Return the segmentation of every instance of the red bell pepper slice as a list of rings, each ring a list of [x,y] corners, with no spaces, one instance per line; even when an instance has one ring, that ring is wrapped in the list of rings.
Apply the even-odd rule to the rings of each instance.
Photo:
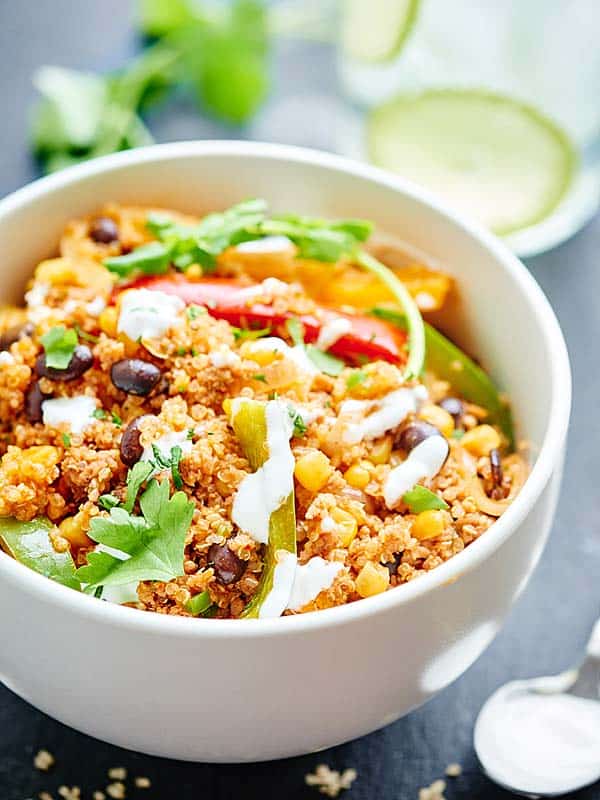
[[[296,315],[290,312],[276,312],[271,305],[255,302],[256,285],[246,285],[234,279],[208,278],[192,281],[179,273],[165,276],[143,276],[128,284],[119,288],[118,292],[131,288],[145,288],[179,296],[187,305],[205,306],[209,314],[215,318],[222,319],[239,328],[253,329],[270,327],[274,334],[286,335],[285,323],[289,319],[297,317],[304,327],[304,334],[306,343],[315,343],[324,325],[330,320],[341,317],[350,321],[351,331],[341,336],[327,351],[354,364],[374,360],[383,360],[397,364],[405,364],[407,357],[405,332],[378,318],[332,310],[321,306],[316,315],[308,314]]]

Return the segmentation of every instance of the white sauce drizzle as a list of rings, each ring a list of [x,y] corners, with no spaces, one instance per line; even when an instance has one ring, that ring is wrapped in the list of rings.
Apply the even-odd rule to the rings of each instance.
[[[322,350],[327,350],[333,346],[337,341],[351,331],[352,327],[350,320],[342,317],[336,317],[325,323],[322,327],[320,331],[315,345]]]
[[[340,408],[340,414],[358,418],[370,411],[372,412],[357,422],[348,421],[343,434],[343,440],[349,444],[355,444],[365,439],[374,439],[380,437],[387,431],[396,427],[411,413],[416,413],[427,398],[427,391],[424,386],[418,385],[412,388],[403,388],[393,391],[379,400],[373,401],[348,400],[343,402]]]
[[[185,306],[184,302],[178,297],[161,292],[144,289],[126,291],[122,296],[120,311],[117,328],[119,332],[124,332],[132,341],[137,341],[142,338],[158,338],[171,328],[180,322],[179,315]]]
[[[305,426],[309,426],[313,422],[325,415],[323,409],[314,407],[310,408],[299,404],[294,404],[290,403],[289,407],[300,416]]]
[[[172,430],[165,434],[145,448],[144,449],[140,461],[154,461],[153,445],[157,447],[162,456],[166,459],[170,457],[172,448],[176,446],[180,447],[183,455],[189,454],[192,449],[192,442],[188,437],[188,430],[177,432]],[[159,466],[153,474],[163,471]]]
[[[4,366],[13,365],[15,362],[14,356],[8,351],[0,351],[0,365]]]
[[[314,556],[307,563],[296,567],[290,598],[287,605],[288,609],[298,611],[312,601],[324,590],[330,588],[339,572],[345,567],[341,562],[328,561],[318,556]]]
[[[85,305],[85,309],[88,314],[93,317],[98,317],[106,307],[106,303],[105,299],[99,296],[93,300],[89,302]]]
[[[96,420],[92,415],[96,408],[96,400],[92,397],[85,395],[71,397],[63,397],[45,400],[42,404],[42,413],[43,423],[48,426],[53,427],[63,424],[68,424],[73,433],[78,434]]]
[[[241,360],[237,353],[228,348],[224,347],[219,350],[211,352],[209,355],[209,360],[213,366],[217,367],[217,368],[234,367],[240,364]]]
[[[294,247],[293,243],[288,237],[281,235],[274,235],[272,236],[267,236],[261,239],[252,240],[238,244],[236,248],[238,252],[247,253],[267,253],[282,252],[290,249]]]
[[[297,564],[297,556],[289,551],[281,550],[277,554],[277,563],[274,570],[272,587],[270,591],[263,601],[259,611],[259,618],[275,618],[280,617],[287,606],[292,590]]]
[[[234,523],[257,541],[266,544],[269,536],[269,525],[271,514],[278,509],[293,490],[293,475],[295,463],[290,447],[289,441],[293,431],[293,425],[287,406],[279,401],[269,401],[266,406],[267,442],[269,456],[260,468],[243,479],[234,498],[231,516]],[[233,403],[244,401],[239,399]]]
[[[319,371],[308,356],[304,347],[300,346],[291,347],[282,339],[278,337],[264,337],[253,342],[253,349],[262,351],[279,353],[285,358],[289,359],[295,363],[299,370],[309,375],[316,375]]]
[[[388,508],[392,508],[399,503],[403,495],[411,489],[420,480],[426,478],[431,479],[440,471],[447,457],[449,450],[449,445],[444,437],[435,435],[427,438],[415,447],[409,454],[406,460],[390,471],[384,486],[384,499]]]
[[[35,323],[41,322],[43,319],[53,312],[45,303],[48,294],[51,288],[49,284],[41,283],[35,283],[29,291],[25,295],[25,299],[28,309],[28,316],[29,320]]]
[[[493,779],[515,789],[533,794],[561,795],[593,782],[600,776],[600,702],[562,693],[552,693],[554,678],[510,682],[495,692],[482,709],[475,730],[475,743],[478,754]],[[549,685],[544,692],[544,682]]]

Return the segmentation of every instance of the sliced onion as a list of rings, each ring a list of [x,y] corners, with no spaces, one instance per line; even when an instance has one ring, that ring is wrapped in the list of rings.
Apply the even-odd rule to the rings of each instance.
[[[494,517],[499,517],[506,511],[525,482],[527,475],[526,465],[518,455],[514,454],[505,459],[503,466],[505,471],[511,476],[511,487],[508,497],[499,501],[494,500],[487,495],[477,474],[471,475],[467,480],[467,492],[475,501],[480,511]]]

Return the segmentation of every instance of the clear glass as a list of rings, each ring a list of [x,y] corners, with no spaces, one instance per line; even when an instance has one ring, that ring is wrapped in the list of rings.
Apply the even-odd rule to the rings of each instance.
[[[578,152],[579,166],[567,192],[554,212],[541,222],[507,236],[507,241],[520,255],[528,255],[551,248],[577,231],[597,210],[600,194],[600,0],[421,0],[414,25],[399,52],[390,62],[369,63],[352,60],[340,46],[338,60],[339,74],[344,93],[352,106],[365,112],[397,95],[435,88],[473,88],[490,90],[528,104],[556,121],[568,136]],[[337,148],[354,156],[366,157],[362,140],[355,137],[351,143],[341,137]]]

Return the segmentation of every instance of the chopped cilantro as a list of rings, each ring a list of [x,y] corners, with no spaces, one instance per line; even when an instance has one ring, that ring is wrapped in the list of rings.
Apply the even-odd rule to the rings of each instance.
[[[121,427],[122,425],[122,420],[120,416],[114,412],[111,412],[111,417],[112,421],[117,427]]]
[[[181,447],[177,445],[172,448],[171,453],[171,472],[174,485],[176,489],[181,489],[183,486],[183,481],[179,470],[179,466],[182,455],[182,451]]]
[[[303,435],[306,433],[307,427],[302,416],[291,404],[288,408],[289,414],[294,426],[294,436],[298,437]]]
[[[69,364],[77,346],[77,332],[73,329],[68,329],[62,325],[51,327],[40,339],[45,351],[46,366],[55,369],[63,370],[67,368]]]
[[[96,408],[92,413],[92,417],[93,417],[100,420],[105,419],[107,415],[105,410],[101,408]]]
[[[123,505],[125,510],[130,513],[133,509],[139,492],[142,486],[150,477],[154,471],[154,464],[146,461],[139,461],[128,471],[127,478],[127,489],[125,501]]]
[[[451,436],[452,438],[456,439],[460,439],[464,436],[465,432],[463,429],[456,429],[452,431]]]
[[[170,482],[152,480],[140,498],[141,516],[133,515],[122,507],[111,507],[109,517],[96,517],[92,519],[89,534],[93,540],[108,547],[117,549],[129,557],[122,559],[105,552],[89,552],[87,565],[77,569],[77,577],[92,588],[110,585],[121,585],[129,582],[150,580],[167,581],[183,574],[185,538],[191,523],[194,507],[183,492],[176,492],[170,499]]]
[[[267,379],[265,375],[261,373],[253,374],[252,378],[257,381],[264,382],[262,383],[267,383]]]
[[[98,505],[105,510],[110,511],[110,509],[119,505],[120,501],[114,495],[108,494],[99,496]]]
[[[196,320],[199,317],[207,313],[205,308],[203,306],[195,305],[191,305],[187,307],[186,312],[187,316],[190,321]]]
[[[70,435],[66,433],[62,433],[61,435],[63,446],[68,449],[71,445],[71,439]]]
[[[186,355],[187,351],[188,350],[184,347],[182,346],[177,348],[176,353],[178,356],[182,356]]]
[[[420,484],[416,484],[412,489],[404,494],[402,498],[403,502],[407,505],[411,513],[417,514],[428,510],[445,509],[449,508],[448,504],[436,494]]]
[[[192,440],[195,434],[195,429],[193,428],[189,428],[187,431],[187,437],[185,437],[189,440]]]
[[[171,249],[161,242],[151,242],[138,247],[124,255],[104,259],[103,263],[105,267],[116,274],[121,278],[125,278],[138,271],[147,274],[161,274],[167,272],[171,257]]]
[[[268,327],[257,329],[249,329],[232,326],[232,331],[236,342],[247,340],[255,340],[269,335],[272,329]]]
[[[353,370],[346,380],[346,385],[348,389],[352,389],[366,381],[368,377],[364,371],[357,369]]]

